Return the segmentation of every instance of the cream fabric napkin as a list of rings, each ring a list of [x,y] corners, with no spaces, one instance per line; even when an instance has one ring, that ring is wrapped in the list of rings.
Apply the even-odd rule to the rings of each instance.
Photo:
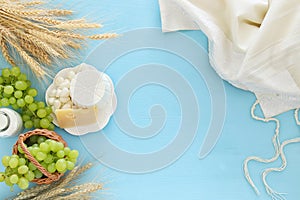
[[[300,107],[300,0],[184,0],[159,0],[160,6],[163,31],[190,30],[200,29],[206,34],[209,40],[209,56],[211,65],[221,77],[237,87],[254,92],[261,106],[265,117],[271,117],[292,109]]]

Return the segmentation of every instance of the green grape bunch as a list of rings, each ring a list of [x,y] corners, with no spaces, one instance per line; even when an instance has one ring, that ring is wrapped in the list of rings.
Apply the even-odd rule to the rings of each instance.
[[[9,106],[21,114],[24,126],[26,129],[37,128],[41,128],[50,130],[54,130],[55,126],[52,122],[54,118],[51,116],[52,110],[50,107],[46,106],[44,102],[35,100],[35,98],[38,94],[38,91],[34,88],[31,87],[31,81],[27,79],[26,74],[22,73],[19,67],[14,67],[10,68],[3,68],[0,78],[0,107],[9,107]]]
[[[26,140],[24,144],[30,153],[48,172],[52,174],[58,172],[64,174],[68,170],[73,170],[77,161],[79,154],[78,150],[72,150],[68,147],[65,147],[63,143],[41,136],[33,135]],[[5,168],[5,172],[0,172],[0,182],[4,182],[4,183],[12,188],[16,184],[20,189],[24,190],[29,187],[29,183],[35,179],[43,178],[44,176],[42,172],[27,158],[27,156],[19,145],[18,148],[18,153],[11,156],[2,156],[2,163]]]

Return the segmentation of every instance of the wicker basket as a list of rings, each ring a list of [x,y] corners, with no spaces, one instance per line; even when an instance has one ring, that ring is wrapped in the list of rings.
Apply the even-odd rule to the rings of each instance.
[[[33,157],[25,146],[24,144],[25,140],[31,136],[36,135],[44,136],[50,139],[61,142],[63,143],[66,148],[68,144],[64,141],[62,137],[53,131],[50,131],[46,129],[36,129],[31,131],[30,131],[20,135],[19,136],[17,141],[13,148],[13,154],[18,154],[18,145],[19,145],[27,156],[28,160],[32,162],[46,177],[37,179],[34,179],[30,182],[34,182],[38,184],[48,184],[53,182],[59,180],[62,175],[63,177],[63,174],[56,172],[52,174],[50,173]]]

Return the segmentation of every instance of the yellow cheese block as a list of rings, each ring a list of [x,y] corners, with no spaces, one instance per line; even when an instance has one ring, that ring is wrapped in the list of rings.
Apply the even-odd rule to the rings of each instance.
[[[96,123],[97,122],[98,110],[96,106],[95,106],[84,109],[57,109],[55,112],[55,113],[59,127],[62,128],[69,128],[81,126],[84,126]]]

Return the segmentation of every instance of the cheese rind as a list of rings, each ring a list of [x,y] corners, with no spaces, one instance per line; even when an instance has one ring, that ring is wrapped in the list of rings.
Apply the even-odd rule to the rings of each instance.
[[[84,126],[96,123],[97,122],[98,110],[96,106],[94,106],[84,109],[57,109],[55,112],[55,113],[59,127],[62,128],[69,128],[81,126]]]

